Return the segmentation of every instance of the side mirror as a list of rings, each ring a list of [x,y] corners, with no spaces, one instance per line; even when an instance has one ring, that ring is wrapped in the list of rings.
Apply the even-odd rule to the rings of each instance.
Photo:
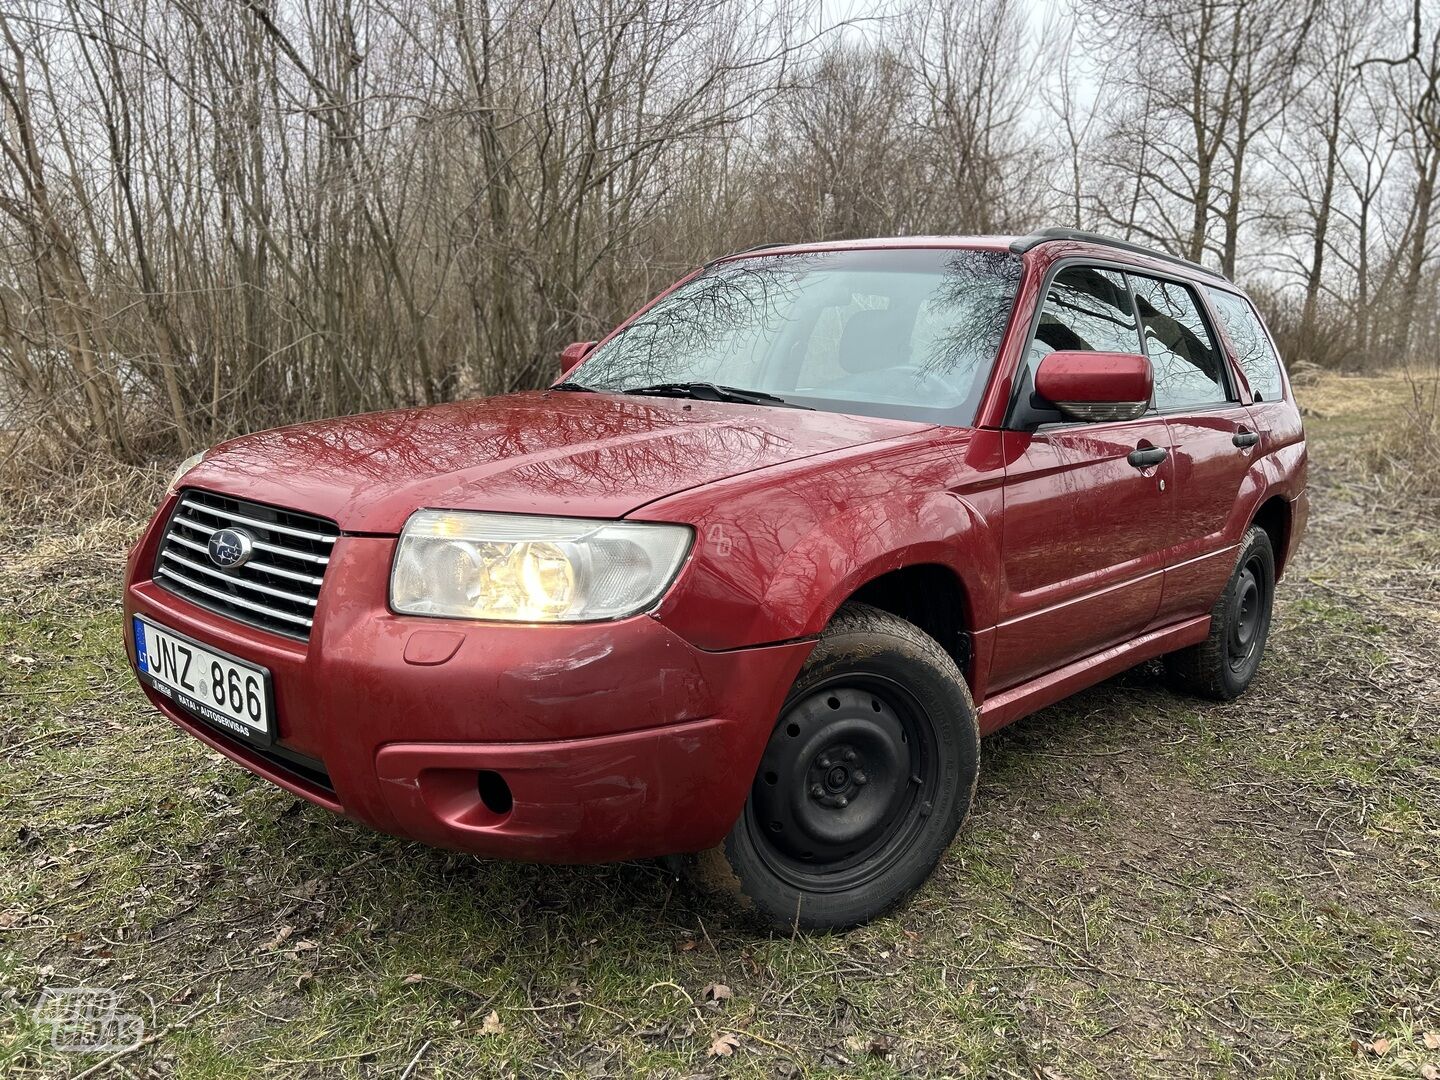
[[[562,379],[574,369],[595,346],[597,342],[593,340],[589,341],[571,343],[564,348],[560,355],[560,375]]]
[[[1053,405],[1068,418],[1083,421],[1115,421],[1135,419],[1147,412],[1153,389],[1153,374],[1149,358],[1136,354],[1080,351],[1055,351],[1042,358],[1035,376],[1035,392]]]

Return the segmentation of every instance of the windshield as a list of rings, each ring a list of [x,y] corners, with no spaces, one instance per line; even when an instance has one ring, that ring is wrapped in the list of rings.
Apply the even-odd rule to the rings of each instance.
[[[600,391],[625,392],[663,384],[702,382],[769,394],[816,409],[962,425],[971,423],[1010,314],[1021,273],[1020,258],[1007,251],[948,249],[891,249],[748,257],[716,265],[672,293],[587,358],[564,382]]]

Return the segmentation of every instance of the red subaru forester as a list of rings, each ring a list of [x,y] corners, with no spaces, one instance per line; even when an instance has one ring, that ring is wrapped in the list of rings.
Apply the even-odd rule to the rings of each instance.
[[[1306,450],[1299,414],[1271,337],[1243,293],[1205,268],[1106,238],[1054,228],[1022,238],[914,238],[766,247],[719,260],[693,273],[600,341],[569,347],[561,381],[544,391],[310,423],[234,439],[186,462],[129,560],[125,596],[127,646],[145,691],[161,713],[208,745],[292,793],[397,835],[495,857],[575,863],[679,855],[698,883],[724,891],[774,925],[825,928],[858,924],[892,907],[922,884],[954,836],[974,797],[982,735],[1137,663],[1160,656],[1177,685],[1222,701],[1239,695],[1254,677],[1267,639],[1274,589],[1307,521]]]

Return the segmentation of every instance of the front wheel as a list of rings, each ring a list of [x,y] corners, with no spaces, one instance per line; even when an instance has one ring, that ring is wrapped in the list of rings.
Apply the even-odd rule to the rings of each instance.
[[[1164,656],[1167,675],[1176,687],[1213,700],[1228,701],[1238,697],[1251,683],[1261,662],[1271,622],[1275,583],[1274,555],[1269,535],[1259,527],[1250,527],[1242,541],[1235,568],[1223,594],[1212,609],[1210,634],[1204,642]]]
[[[770,925],[785,929],[838,929],[869,921],[903,901],[925,881],[952,840],[973,799],[979,764],[978,724],[968,689],[954,660],[932,639],[904,619],[866,605],[850,604],[836,614],[793,687],[766,748],[743,812],[723,844],[692,859],[692,876],[702,885],[725,892]]]

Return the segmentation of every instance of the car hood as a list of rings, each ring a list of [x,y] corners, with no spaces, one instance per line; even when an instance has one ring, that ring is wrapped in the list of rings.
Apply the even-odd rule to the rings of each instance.
[[[184,479],[185,484],[331,518],[349,533],[395,534],[416,508],[468,509],[617,518],[655,499],[737,474],[924,429],[921,423],[752,405],[590,393],[543,391],[312,422],[245,436],[220,444]]]

